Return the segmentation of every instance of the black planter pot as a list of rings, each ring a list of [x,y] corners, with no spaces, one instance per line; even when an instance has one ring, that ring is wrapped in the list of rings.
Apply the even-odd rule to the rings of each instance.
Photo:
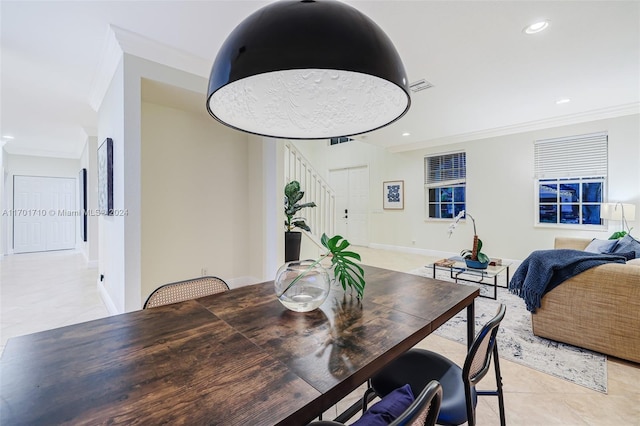
[[[301,232],[285,232],[285,262],[295,261],[299,260],[300,255],[301,241]]]

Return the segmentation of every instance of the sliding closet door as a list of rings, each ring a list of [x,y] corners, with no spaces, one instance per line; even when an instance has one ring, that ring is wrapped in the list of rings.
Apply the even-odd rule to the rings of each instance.
[[[14,206],[13,217],[14,253],[34,252],[67,249],[73,249],[75,245],[77,221],[79,217],[76,213],[76,178],[60,178],[25,176],[14,176]]]

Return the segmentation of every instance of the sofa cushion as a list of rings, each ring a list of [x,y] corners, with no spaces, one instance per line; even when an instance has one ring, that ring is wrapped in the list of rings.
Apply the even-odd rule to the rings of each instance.
[[[609,240],[593,239],[587,246],[584,250],[588,252],[594,253],[607,254],[612,252],[615,248],[619,241],[617,240]]]
[[[630,235],[627,234],[622,238],[618,240],[618,243],[615,247],[612,253],[615,254],[628,252],[635,251],[635,258],[640,258],[640,242],[635,239]]]
[[[635,258],[637,259],[630,260],[626,263],[632,265],[636,265],[640,266],[640,258]]]

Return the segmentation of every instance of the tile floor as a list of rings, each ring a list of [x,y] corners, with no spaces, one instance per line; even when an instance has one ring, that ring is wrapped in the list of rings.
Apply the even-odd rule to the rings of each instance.
[[[98,294],[96,284],[97,270],[87,268],[82,254],[71,251],[5,256],[0,263],[0,344],[3,348],[8,338],[107,316],[107,312]],[[640,365],[609,358],[608,363],[608,395],[602,394],[505,360],[501,360],[508,425],[564,425],[640,425]],[[400,271],[410,271],[430,261],[424,256],[358,247],[356,251],[362,255],[363,263]],[[432,335],[418,345],[441,353],[461,363],[465,355],[466,346]],[[499,425],[497,399],[493,397],[480,397],[476,416],[480,425]],[[327,419],[350,404],[348,400],[326,414]],[[489,374],[482,383],[491,386],[493,379]],[[354,393],[353,397],[361,396],[361,390]]]
[[[12,337],[55,328],[108,316],[108,312],[99,295],[97,288],[97,268],[87,268],[84,256],[78,252],[66,250],[43,253],[33,253],[4,256],[0,262],[0,351],[4,348],[7,340]]]

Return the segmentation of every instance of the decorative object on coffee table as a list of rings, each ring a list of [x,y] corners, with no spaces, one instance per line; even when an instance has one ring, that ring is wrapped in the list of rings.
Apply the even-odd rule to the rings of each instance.
[[[454,219],[453,223],[449,225],[449,236],[451,236],[460,219],[467,216],[472,220],[474,231],[473,245],[471,250],[467,249],[462,250],[460,254],[465,261],[467,267],[477,269],[486,269],[491,259],[485,254],[481,252],[483,245],[482,241],[478,238],[475,220],[472,216],[463,210],[462,209]]]

